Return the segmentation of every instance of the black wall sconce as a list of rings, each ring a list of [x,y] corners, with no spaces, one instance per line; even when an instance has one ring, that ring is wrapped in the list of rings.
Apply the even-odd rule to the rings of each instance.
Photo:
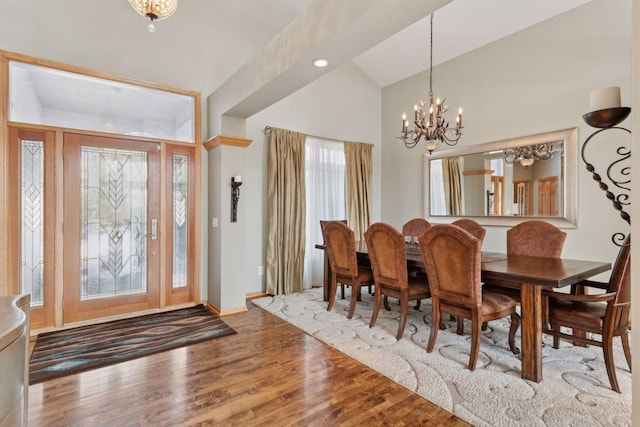
[[[240,195],[240,188],[239,188],[242,184],[242,179],[240,175],[236,175],[231,178],[231,193],[232,201],[231,218],[231,222],[237,222],[237,208],[238,202]]]

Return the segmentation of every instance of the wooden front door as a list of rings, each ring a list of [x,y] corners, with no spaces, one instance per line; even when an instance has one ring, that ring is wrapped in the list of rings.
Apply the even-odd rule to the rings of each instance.
[[[74,134],[64,134],[64,302],[63,316],[66,323],[159,307],[160,229],[160,155],[156,143]]]

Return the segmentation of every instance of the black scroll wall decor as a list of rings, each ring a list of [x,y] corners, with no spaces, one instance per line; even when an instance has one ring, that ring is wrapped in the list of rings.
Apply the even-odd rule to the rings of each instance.
[[[626,107],[614,107],[597,110],[584,114],[583,118],[587,124],[598,129],[587,138],[582,147],[581,156],[587,170],[605,193],[607,198],[611,201],[614,209],[620,213],[620,217],[630,225],[631,221],[630,215],[627,211],[632,203],[630,195],[631,189],[631,146],[620,145],[615,150],[615,157],[606,168],[606,176],[603,180],[602,175],[596,171],[594,164],[587,159],[587,147],[594,138],[602,133],[616,130],[631,134],[630,130],[623,127],[617,126],[629,116],[632,108]],[[626,233],[618,232],[613,234],[612,239],[613,243],[620,247],[626,237]]]

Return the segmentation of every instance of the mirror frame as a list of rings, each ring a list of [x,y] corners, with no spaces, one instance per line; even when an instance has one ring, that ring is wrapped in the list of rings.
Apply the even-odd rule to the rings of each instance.
[[[431,155],[425,152],[423,156],[423,216],[429,221],[435,223],[450,222],[462,218],[469,218],[473,219],[482,225],[497,226],[513,226],[527,220],[538,219],[551,223],[561,228],[576,228],[577,222],[578,202],[577,198],[578,188],[577,182],[578,162],[578,127],[486,143],[454,148],[435,152]],[[430,161],[450,157],[487,152],[544,143],[552,141],[564,141],[564,153],[562,166],[565,174],[562,178],[563,192],[563,211],[561,215],[556,217],[538,216],[454,216],[446,215],[430,216]]]

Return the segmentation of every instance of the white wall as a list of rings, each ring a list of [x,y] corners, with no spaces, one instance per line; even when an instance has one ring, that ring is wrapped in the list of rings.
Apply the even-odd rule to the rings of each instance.
[[[246,292],[256,292],[264,289],[263,277],[257,275],[258,266],[265,265],[266,253],[267,219],[267,193],[266,170],[267,138],[263,132],[266,125],[339,140],[365,142],[374,144],[373,155],[373,220],[380,219],[380,163],[381,95],[379,87],[364,74],[358,67],[350,63],[331,71],[323,77],[248,119],[246,123],[247,138],[254,140],[252,144],[244,150],[245,169],[237,173],[242,173],[244,181],[240,203],[242,210],[246,210],[246,233],[249,244],[238,268],[246,268]]]
[[[623,106],[630,106],[631,99],[631,0],[594,0],[588,4],[436,67],[433,73],[434,96],[447,97],[447,104],[455,111],[460,104],[464,109],[464,135],[458,145],[464,146],[574,127],[579,127],[579,146],[595,130],[584,123],[582,115],[590,110],[589,92],[606,85],[621,86]],[[427,98],[428,76],[425,72],[384,88],[382,94],[382,219],[398,227],[409,218],[422,215],[422,148],[408,149],[397,142],[403,112],[410,112],[416,102]],[[568,229],[563,256],[570,258],[613,261],[618,250],[610,241],[613,232],[629,232],[629,227],[619,216],[580,160],[578,179],[578,197],[579,209],[577,229]],[[611,147],[619,141],[628,143],[630,138],[622,132],[608,131],[592,143],[594,163],[608,160]],[[483,248],[490,251],[506,251],[505,227],[489,227]],[[629,128],[631,122],[628,118],[622,125]],[[437,34],[433,49],[438,49]]]

